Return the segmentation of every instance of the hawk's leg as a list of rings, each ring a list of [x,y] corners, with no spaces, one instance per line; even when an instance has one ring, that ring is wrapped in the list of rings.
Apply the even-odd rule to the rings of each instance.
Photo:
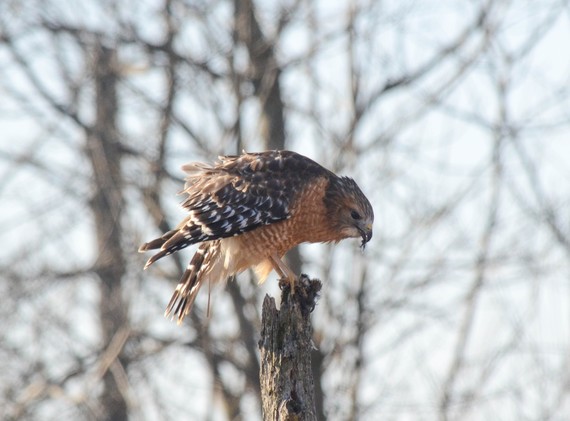
[[[272,264],[274,269],[280,277],[280,281],[285,281],[289,283],[292,294],[295,290],[295,282],[297,278],[296,274],[283,262],[279,256],[275,255],[271,255],[269,258]]]

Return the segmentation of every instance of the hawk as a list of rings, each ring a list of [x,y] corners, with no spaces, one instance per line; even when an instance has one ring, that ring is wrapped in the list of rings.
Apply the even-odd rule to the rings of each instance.
[[[258,153],[244,153],[238,156],[222,156],[212,165],[198,162],[186,164],[182,168],[187,174],[184,190],[179,193],[188,195],[182,205],[189,214],[173,229],[156,239],[142,245],[138,251],[159,250],[146,262],[145,269],[159,259],[193,244],[200,244],[178,284],[165,312],[166,316],[172,315],[180,323],[190,310],[203,283],[221,281],[252,267],[261,284],[273,270],[293,286],[297,275],[281,260],[285,253],[301,243],[337,242],[349,237],[362,237],[362,247],[372,238],[373,210],[371,204],[353,179],[336,175],[309,158],[291,151],[277,150]]]

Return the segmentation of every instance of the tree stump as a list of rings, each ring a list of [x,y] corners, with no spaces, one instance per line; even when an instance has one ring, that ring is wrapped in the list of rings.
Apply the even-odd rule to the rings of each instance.
[[[259,344],[261,352],[261,364],[260,377],[263,419],[267,421],[317,421],[314,397],[314,382],[311,368],[312,332],[310,321],[310,314],[314,308],[321,285],[320,280],[311,280],[305,275],[301,275],[295,285],[293,294],[288,282],[279,282],[282,290],[281,307],[278,311],[273,298],[266,294],[263,304],[261,338]]]

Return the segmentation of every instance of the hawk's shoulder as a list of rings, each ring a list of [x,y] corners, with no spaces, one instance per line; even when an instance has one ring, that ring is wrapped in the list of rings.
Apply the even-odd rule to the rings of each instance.
[[[298,178],[304,180],[320,176],[330,176],[332,173],[313,160],[295,152],[284,150],[269,151],[256,153],[245,153],[235,156],[225,156],[219,157],[219,162],[215,167],[245,177],[258,174],[257,180],[261,181],[264,176],[272,176],[277,178],[284,177],[291,179]]]

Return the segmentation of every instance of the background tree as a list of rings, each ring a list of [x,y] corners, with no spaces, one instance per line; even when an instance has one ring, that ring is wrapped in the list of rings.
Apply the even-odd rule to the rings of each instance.
[[[332,247],[306,246],[290,258],[301,271],[326,281],[313,320],[317,415],[334,420],[420,417],[427,419],[558,419],[569,412],[569,292],[570,254],[568,141],[570,130],[568,77],[569,61],[559,48],[570,35],[566,2],[485,1],[473,2],[350,2],[340,5],[303,1],[261,2],[159,0],[140,3],[83,1],[25,0],[0,3],[0,196],[0,239],[6,246],[0,260],[0,289],[5,298],[0,313],[4,330],[0,343],[0,405],[8,419],[224,419],[260,419],[258,347],[261,301],[265,292],[277,293],[274,280],[259,288],[247,273],[212,294],[213,316],[206,318],[207,292],[203,291],[189,320],[181,329],[160,316],[190,253],[175,256],[142,273],[143,257],[135,252],[140,243],[176,224],[182,215],[175,196],[182,184],[181,163],[194,160],[211,161],[217,154],[284,146],[310,156],[331,169],[357,178],[376,208],[375,237],[363,255],[355,242]]]

